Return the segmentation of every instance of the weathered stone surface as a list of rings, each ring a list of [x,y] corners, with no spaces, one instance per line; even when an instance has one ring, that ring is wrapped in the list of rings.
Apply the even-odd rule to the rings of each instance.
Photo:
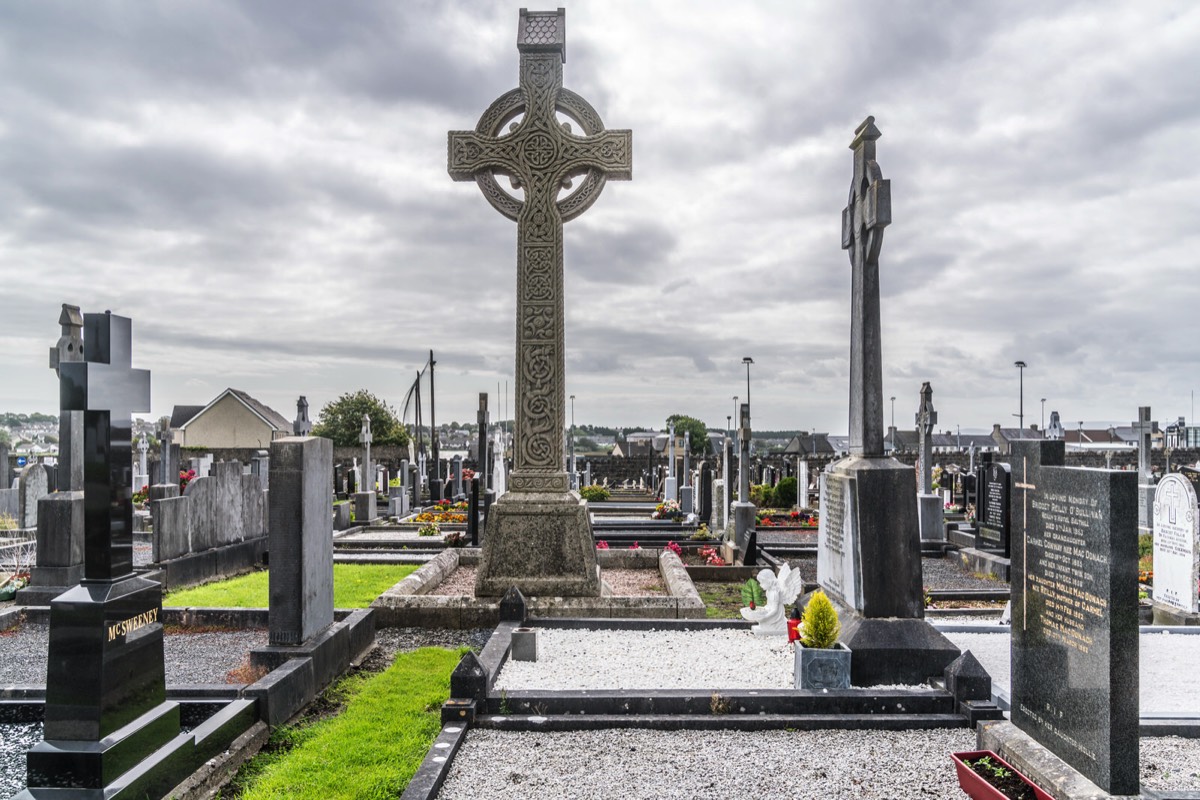
[[[1153,567],[1154,575],[1153,596],[1154,602],[1191,614],[1200,611],[1198,588],[1200,580],[1200,516],[1197,505],[1197,495],[1190,480],[1176,474],[1168,474],[1156,487],[1153,506]]]
[[[476,595],[490,597],[501,596],[514,585],[525,595],[592,596],[600,594],[600,581],[586,503],[573,494],[538,494],[510,492],[495,503],[490,512],[481,562],[477,575]]]
[[[502,95],[484,112],[474,131],[451,131],[448,138],[448,172],[454,180],[475,180],[495,209],[518,224],[517,317],[514,466],[507,496],[490,511],[479,586],[494,596],[516,583],[524,590],[556,588],[571,594],[599,594],[593,553],[583,557],[579,551],[593,549],[587,513],[569,491],[569,479],[564,469],[565,371],[562,225],[592,206],[608,179],[631,178],[631,132],[605,130],[598,114],[584,99],[562,87],[562,66],[565,59],[565,12],[531,12],[521,9],[518,33],[519,88]],[[520,201],[499,188],[497,176],[509,176],[525,193]],[[576,190],[559,200],[559,191],[568,177],[580,182]],[[559,122],[560,114],[574,121],[570,125]],[[522,115],[510,130],[508,123]]]
[[[36,528],[38,517],[38,504],[39,500],[49,494],[48,476],[45,469],[41,463],[31,463],[21,470],[18,485],[19,510],[18,519],[18,528]]]
[[[269,579],[269,640],[272,645],[300,644],[333,623],[332,565],[333,561],[332,518],[329,511],[329,502],[332,495],[332,442],[318,437],[290,437],[272,441],[269,508],[270,512],[269,536],[271,559]]]
[[[79,490],[46,495],[39,500],[36,565],[31,572],[31,585],[42,586],[68,587],[78,583],[83,576],[84,548],[84,493]]]

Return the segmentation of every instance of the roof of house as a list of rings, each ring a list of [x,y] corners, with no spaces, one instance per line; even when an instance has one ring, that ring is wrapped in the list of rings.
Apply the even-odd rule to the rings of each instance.
[[[170,423],[170,428],[180,428],[207,407],[200,405],[175,405],[173,408]]]
[[[265,423],[275,431],[291,431],[292,423],[274,410],[249,395],[244,391],[228,388],[219,395],[212,401],[190,417],[178,427],[185,428],[205,411],[217,404],[226,396],[231,396],[240,402]],[[176,427],[173,416],[172,427]]]
[[[830,454],[835,452],[834,448],[829,441],[828,434],[815,432],[807,433],[802,433],[792,437],[783,450],[783,454],[800,455],[809,455]]]

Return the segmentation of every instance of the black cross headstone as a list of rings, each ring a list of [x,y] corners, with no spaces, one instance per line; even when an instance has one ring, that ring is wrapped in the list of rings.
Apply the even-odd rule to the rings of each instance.
[[[131,368],[131,319],[106,313],[84,316],[84,362],[60,363],[60,403],[63,411],[84,411],[84,454],[85,532],[84,581],[114,581],[132,574],[132,454],[131,439],[132,413],[150,411],[150,371]]]
[[[854,169],[848,204],[842,214],[842,249],[848,249],[852,266],[852,319],[850,397],[850,455],[884,456],[883,427],[880,302],[879,291],[879,255],[883,238],[883,230],[891,221],[890,182],[884,179],[876,159],[876,141],[882,135],[874,123],[874,117],[870,116],[855,130],[855,138],[850,146],[854,153]]]

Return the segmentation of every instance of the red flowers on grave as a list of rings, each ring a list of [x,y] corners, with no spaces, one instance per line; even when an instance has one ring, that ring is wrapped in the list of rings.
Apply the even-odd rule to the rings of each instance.
[[[636,540],[630,547],[629,549],[634,550],[636,550],[641,549],[639,544]]]
[[[698,554],[707,566],[725,566],[726,562],[719,554],[716,548],[710,546],[700,548]]]
[[[672,552],[681,558],[683,554],[682,549],[675,541],[669,541],[666,546],[665,549]]]
[[[597,542],[595,546],[597,550],[606,550],[611,549],[606,541],[601,540]]]
[[[800,512],[797,510],[792,510],[789,515],[790,519],[794,521],[800,519]]]
[[[180,470],[179,475],[180,492],[182,493],[193,479],[197,477],[196,470],[192,469],[187,470]]]

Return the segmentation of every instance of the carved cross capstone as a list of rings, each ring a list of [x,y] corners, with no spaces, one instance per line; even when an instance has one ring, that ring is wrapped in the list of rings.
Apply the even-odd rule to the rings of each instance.
[[[631,179],[631,130],[606,130],[598,114],[586,100],[561,86],[565,55],[565,12],[532,12],[521,9],[518,29],[519,87],[501,96],[483,113],[474,131],[450,131],[448,138],[448,172],[454,180],[475,180],[489,203],[518,226],[515,448],[511,487],[513,491],[568,492],[561,432],[565,423],[563,255],[562,225],[592,206],[608,179]],[[502,189],[496,176],[506,177],[524,196],[521,200]]]
[[[852,455],[883,456],[884,448],[881,361],[881,340],[878,259],[883,237],[883,230],[891,221],[890,182],[884,179],[876,160],[876,141],[881,135],[870,115],[857,129],[850,147],[854,152],[853,176],[847,205],[842,214],[842,248],[848,250],[852,268],[852,315],[850,405],[850,451]]]

